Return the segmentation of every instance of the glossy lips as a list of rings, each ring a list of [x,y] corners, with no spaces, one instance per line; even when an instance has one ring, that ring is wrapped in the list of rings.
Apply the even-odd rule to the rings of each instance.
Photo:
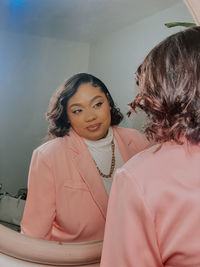
[[[99,122],[98,124],[94,124],[87,127],[87,131],[88,130],[92,132],[97,131],[100,127],[101,124]]]

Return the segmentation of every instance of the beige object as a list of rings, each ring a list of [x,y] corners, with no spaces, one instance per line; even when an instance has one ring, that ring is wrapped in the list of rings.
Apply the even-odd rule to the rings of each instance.
[[[194,20],[197,25],[200,25],[200,0],[184,0],[184,1],[191,13],[194,19]]]
[[[33,266],[37,267],[42,266],[74,266],[72,267],[79,266],[98,267],[100,261],[102,246],[102,240],[93,241],[89,242],[75,243],[58,243],[58,242],[35,239],[21,234],[10,229],[0,225],[0,266],[7,267],[28,267]]]

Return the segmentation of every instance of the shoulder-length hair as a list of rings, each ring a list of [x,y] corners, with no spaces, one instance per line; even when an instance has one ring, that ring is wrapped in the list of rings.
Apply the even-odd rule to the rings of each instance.
[[[145,128],[145,132],[148,139],[160,143],[173,140],[177,143],[181,144],[182,137],[186,138],[190,143],[195,144],[200,143],[200,27],[194,27],[172,35],[153,48],[139,67],[136,73],[136,79],[139,91],[135,99],[130,105],[132,109],[129,114],[137,108],[142,109],[147,114],[148,120]]]
[[[110,93],[104,83],[100,80],[94,76],[86,73],[80,73],[73,76],[66,81],[55,93],[50,100],[48,112],[46,114],[46,118],[49,122],[48,133],[45,141],[58,137],[62,137],[68,134],[71,125],[68,118],[67,111],[67,104],[70,98],[76,93],[78,89],[81,84],[89,83],[95,87],[99,87],[106,97],[107,98],[111,108],[110,110],[111,116],[111,126],[119,124],[122,120],[123,116],[119,109],[116,107],[112,97],[111,97]]]

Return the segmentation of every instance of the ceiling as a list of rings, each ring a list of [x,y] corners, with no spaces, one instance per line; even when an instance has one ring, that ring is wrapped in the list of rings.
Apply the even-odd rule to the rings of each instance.
[[[31,34],[39,36],[68,40],[87,42],[91,41],[127,26],[154,14],[162,10],[170,7],[182,1],[183,0],[0,0],[0,31],[4,31],[18,33]]]

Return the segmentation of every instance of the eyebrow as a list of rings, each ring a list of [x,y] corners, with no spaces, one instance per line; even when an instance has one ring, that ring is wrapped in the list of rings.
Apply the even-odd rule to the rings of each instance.
[[[79,103],[75,103],[73,104],[72,104],[68,107],[70,108],[76,106],[74,107],[79,107],[83,105]],[[99,98],[103,98],[103,96],[100,96],[98,95],[96,96],[90,100],[90,104],[91,103],[97,99]]]

